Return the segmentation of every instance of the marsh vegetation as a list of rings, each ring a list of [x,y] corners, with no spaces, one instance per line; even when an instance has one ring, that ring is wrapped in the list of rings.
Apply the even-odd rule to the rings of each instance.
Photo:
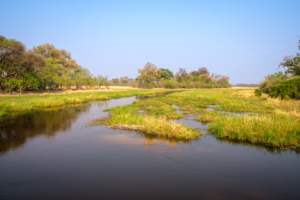
[[[207,133],[215,134],[217,137],[238,140],[248,141],[252,143],[259,143],[274,147],[287,148],[300,148],[300,101],[273,99],[264,94],[260,98],[254,95],[253,89],[214,89],[210,90],[187,90],[169,94],[164,96],[133,102],[133,104],[109,109],[110,114],[110,118],[98,121],[99,124],[104,124],[114,128],[132,130],[136,130],[143,133],[187,140],[200,137],[201,133],[189,127],[177,123],[171,120],[183,118],[187,116],[192,117],[197,121],[209,123],[208,125],[209,129]],[[97,124],[94,120],[94,125]]]

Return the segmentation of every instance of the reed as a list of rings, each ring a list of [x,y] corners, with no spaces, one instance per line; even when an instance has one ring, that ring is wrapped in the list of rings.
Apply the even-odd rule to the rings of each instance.
[[[214,133],[219,137],[227,137],[231,139],[244,140],[249,141],[253,143],[261,143],[272,146],[278,147],[282,147],[297,146],[300,142],[300,118],[293,117],[288,115],[278,114],[267,115],[266,113],[262,115],[247,115],[242,117],[232,116],[222,116],[220,117],[209,125],[210,130]]]

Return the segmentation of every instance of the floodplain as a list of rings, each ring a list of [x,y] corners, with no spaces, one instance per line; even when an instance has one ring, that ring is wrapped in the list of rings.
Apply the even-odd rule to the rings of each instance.
[[[121,107],[116,107],[109,110],[110,114],[110,118],[105,120],[95,120],[90,124],[106,124],[113,128],[137,130],[146,134],[150,134],[179,139],[194,139],[200,137],[199,131],[193,129],[187,126],[178,124],[173,120],[187,117],[192,118],[198,121],[208,123],[208,130],[204,134],[214,134],[218,137],[222,138],[226,137],[233,140],[241,140],[253,143],[259,143],[274,147],[300,149],[300,101],[274,99],[270,98],[266,95],[259,97],[255,97],[253,89],[212,89],[210,90],[184,90],[159,97],[147,99],[143,101],[135,101],[132,105],[128,105]]]
[[[185,198],[194,199],[296,199],[300,196],[298,188],[300,175],[298,168],[300,164],[299,153],[299,101],[271,99],[266,96],[256,97],[252,89],[209,89],[205,90],[140,90],[116,92],[102,92],[98,94],[66,95],[47,95],[31,97],[27,96],[12,97],[20,106],[31,105],[30,109],[21,111],[3,110],[7,113],[0,118],[0,199],[97,199],[101,198],[144,199],[164,198],[181,199]],[[61,100],[64,104],[56,106],[35,107],[42,100]],[[78,98],[74,103],[68,103],[70,98]],[[6,105],[7,101],[1,97],[1,105]]]

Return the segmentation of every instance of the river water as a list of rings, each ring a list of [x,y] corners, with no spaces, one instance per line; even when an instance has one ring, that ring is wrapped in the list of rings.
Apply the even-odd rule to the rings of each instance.
[[[171,141],[164,139],[152,137],[148,137],[133,131],[115,130],[100,126],[88,127],[84,124],[92,120],[108,116],[108,112],[101,112],[105,109],[132,103],[137,98],[131,97],[99,102],[95,102],[77,106],[67,106],[63,108],[25,113],[18,113],[0,120],[0,199],[145,199],[300,199],[300,157],[295,151],[270,149],[264,146],[215,138],[213,135],[206,135],[197,140],[189,142]],[[190,120],[180,120],[190,126],[202,128],[206,125]]]

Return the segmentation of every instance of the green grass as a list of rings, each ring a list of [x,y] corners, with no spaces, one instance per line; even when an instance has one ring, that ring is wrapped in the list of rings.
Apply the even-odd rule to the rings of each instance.
[[[231,139],[249,141],[253,143],[261,143],[272,146],[277,147],[283,147],[298,146],[300,139],[300,118],[296,118],[291,116],[279,114],[278,115],[274,114],[269,115],[265,114],[261,115],[256,115],[252,116],[248,115],[243,117],[233,116],[219,116],[217,121],[212,122],[209,126],[210,130],[214,133],[219,137],[227,137]]]
[[[110,109],[111,119],[107,122],[112,126],[117,124],[138,125],[145,127],[145,118],[158,120],[157,124],[148,129],[149,132],[141,130],[139,131],[149,134],[150,130],[154,132],[160,132],[156,129],[156,125],[165,136],[170,137],[166,132],[171,131],[171,129],[164,129],[158,125],[159,119],[163,125],[170,119],[178,119],[188,115],[194,115],[196,121],[209,122],[209,132],[213,133],[220,138],[228,138],[234,140],[248,141],[252,143],[259,143],[271,146],[283,148],[290,147],[296,148],[300,147],[300,101],[282,101],[278,99],[272,99],[264,95],[261,97],[255,97],[253,89],[213,89],[211,90],[185,90],[182,92],[169,94],[162,97],[152,98],[142,101],[137,101],[130,105]],[[258,115],[245,114],[244,116],[235,116],[234,113],[242,113],[245,112],[250,112],[261,113]],[[213,108],[216,111],[209,111],[205,109],[213,105],[219,105]],[[176,108],[172,105],[176,105],[181,110],[183,114],[176,113]],[[219,110],[231,112],[233,114],[222,113],[218,113]],[[186,137],[190,139],[198,137],[196,133],[194,137]],[[139,113],[143,110],[143,116]],[[182,138],[184,136],[177,136]]]
[[[178,119],[184,117],[184,116],[175,112],[177,108],[162,102],[158,100],[164,97],[159,97],[157,98],[152,98],[142,101],[136,101],[132,103],[134,104],[123,106],[118,106],[111,109],[105,111],[109,111],[111,116],[109,120],[105,119],[95,120],[90,123],[89,125],[104,124],[110,127],[128,130],[135,130],[142,133],[149,135],[153,135],[172,139],[187,140],[199,138],[201,133],[197,131],[192,128],[182,125],[170,120],[171,119]],[[144,110],[144,116],[140,116],[139,110]]]
[[[65,105],[70,104],[77,104],[86,103],[92,101],[114,99],[123,97],[138,96],[153,96],[161,94],[171,92],[168,90],[130,90],[132,91],[112,92],[85,93],[79,94],[58,94],[40,95],[6,96],[0,97],[0,111],[4,112],[21,111],[26,111],[35,109],[40,108],[45,108],[56,107]]]

